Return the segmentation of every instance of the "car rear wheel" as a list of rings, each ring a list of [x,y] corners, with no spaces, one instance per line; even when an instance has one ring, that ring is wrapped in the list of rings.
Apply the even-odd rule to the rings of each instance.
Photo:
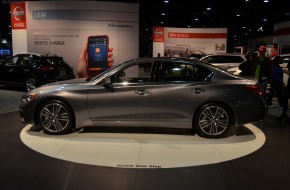
[[[232,119],[231,121],[232,116],[230,111],[224,106],[220,104],[216,103],[209,103],[200,108],[197,112],[194,123],[195,124],[194,126],[197,133],[200,136],[208,138],[220,138],[225,136],[228,132],[232,124]]]
[[[28,78],[25,82],[25,86],[27,91],[30,91],[36,88],[37,88],[38,84],[38,82],[36,78],[32,77],[30,78]]]
[[[41,126],[45,133],[59,135],[66,134],[70,132],[73,128],[74,126],[74,117],[73,112],[70,107],[66,104],[60,101],[56,100],[49,100],[51,101],[44,102],[40,107],[37,113],[38,113],[38,122],[40,126]]]

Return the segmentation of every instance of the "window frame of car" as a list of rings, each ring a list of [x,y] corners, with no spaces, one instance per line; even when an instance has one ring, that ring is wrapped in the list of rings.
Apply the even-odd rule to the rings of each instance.
[[[17,66],[19,62],[19,57],[21,56],[10,56],[12,57],[8,57],[3,63],[3,66],[7,66],[8,67],[13,66]],[[12,63],[9,61],[12,60]]]
[[[169,60],[163,59],[165,60],[159,59],[153,60],[147,59],[149,60],[134,60],[128,63],[129,62],[125,63],[119,65],[114,68],[108,70],[91,80],[96,81],[98,81],[94,84],[98,84],[112,87],[117,85],[122,85],[149,84],[157,84],[164,83],[162,84],[171,83],[181,83],[202,82],[210,82],[213,75],[213,71],[206,67],[202,65],[198,64],[188,61],[189,62],[177,60]],[[160,68],[164,63],[168,64],[169,63],[173,64],[177,64],[185,66],[186,69],[188,66],[199,69],[204,70],[203,72],[208,72],[203,75],[208,75],[203,77],[203,79],[189,80],[177,80],[161,81],[159,77],[160,73]],[[134,66],[144,64],[144,63],[148,63],[152,64],[150,70],[150,75],[148,75],[148,80],[146,81],[141,81],[143,80],[137,81],[135,80],[134,82],[127,80],[129,81],[125,81],[119,82],[115,81],[114,77],[122,72],[127,69]]]
[[[135,61],[122,67],[123,68],[119,69],[111,75],[109,76],[110,78],[110,80],[113,85],[120,84],[124,84],[129,85],[127,84],[145,83],[152,82],[152,71],[155,63],[153,62],[155,61],[147,60],[142,60],[140,61]],[[133,74],[127,71],[138,65],[138,67],[139,68],[135,68],[135,70],[138,69],[137,73],[135,76],[131,76],[129,77],[125,74]],[[142,73],[139,72],[140,69],[143,69],[144,72]],[[146,64],[151,64],[150,68],[147,67]],[[140,65],[144,65],[146,66],[145,67],[139,67]],[[149,69],[149,71],[150,72],[147,72],[146,68],[147,69]],[[149,73],[149,75],[144,75],[144,74]],[[139,76],[142,74],[143,74],[143,76]]]

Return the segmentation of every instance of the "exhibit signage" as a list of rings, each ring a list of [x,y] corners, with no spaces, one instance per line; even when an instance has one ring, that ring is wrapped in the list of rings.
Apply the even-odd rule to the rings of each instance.
[[[19,32],[12,30],[13,44],[13,54],[27,52],[53,54],[64,57],[65,61],[74,68],[75,75],[78,70],[80,64],[80,57],[84,58],[83,63],[88,63],[88,38],[91,36],[107,36],[107,42],[106,46],[110,51],[103,51],[90,54],[90,56],[98,57],[94,63],[108,63],[106,67],[110,67],[109,60],[112,65],[116,65],[124,61],[138,57],[139,51],[139,5],[134,3],[113,2],[99,1],[72,1],[68,4],[62,1],[28,1],[26,4],[26,21],[27,26],[25,31]],[[20,18],[22,12],[18,10],[16,18]],[[27,39],[27,42],[21,42],[15,39]],[[99,60],[100,57],[108,59],[108,61],[103,60]],[[109,52],[111,56],[105,55]],[[21,9],[25,11],[25,6]],[[97,44],[95,44],[98,50]]]
[[[164,42],[164,27],[153,27],[153,42]]]
[[[226,53],[227,35],[227,28],[181,28],[159,27],[153,27],[153,56],[157,56],[159,53],[163,56],[182,57],[189,57],[194,54],[202,54],[202,55],[218,53]]]
[[[17,3],[11,3],[10,7],[11,15],[11,25],[12,29],[26,29],[26,9],[25,2],[19,2]]]

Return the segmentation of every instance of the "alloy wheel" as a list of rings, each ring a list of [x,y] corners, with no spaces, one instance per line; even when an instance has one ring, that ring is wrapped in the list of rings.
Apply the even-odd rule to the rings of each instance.
[[[70,124],[70,119],[68,110],[62,105],[60,103],[54,102],[56,103],[51,103],[46,105],[41,109],[40,116],[40,121],[43,128],[52,133],[60,133],[68,128],[69,122]]]
[[[208,136],[213,136],[211,137],[217,136],[222,134],[228,129],[230,121],[229,116],[226,110],[221,107],[217,106],[209,106],[202,110],[201,114],[200,114],[198,122],[200,130],[205,134]]]

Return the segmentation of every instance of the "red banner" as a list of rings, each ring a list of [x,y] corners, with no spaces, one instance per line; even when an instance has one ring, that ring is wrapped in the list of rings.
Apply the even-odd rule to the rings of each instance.
[[[12,29],[26,29],[26,6],[25,2],[18,2],[16,3],[11,3],[10,7],[11,13],[11,23]]]
[[[169,32],[168,34],[168,38],[227,38],[227,33],[185,33],[173,32]]]
[[[153,42],[164,42],[164,27],[153,27]]]

